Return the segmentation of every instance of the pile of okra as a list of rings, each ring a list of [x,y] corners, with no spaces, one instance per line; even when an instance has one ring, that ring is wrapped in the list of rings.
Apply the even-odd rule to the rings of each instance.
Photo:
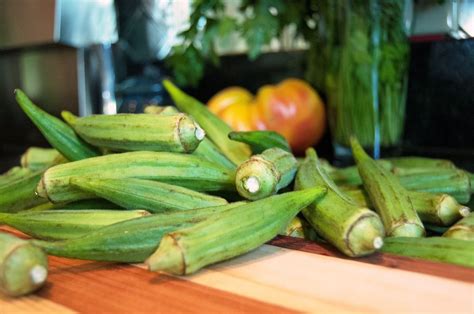
[[[0,225],[4,224],[28,235],[29,239],[20,239],[10,233],[0,233],[0,271],[0,289],[12,296],[24,295],[37,289],[47,280],[48,268],[46,254],[77,259],[131,263],[145,263],[151,271],[161,271],[176,275],[191,274],[208,265],[235,257],[257,248],[279,234],[328,243],[349,257],[365,256],[378,251],[474,267],[474,215],[470,214],[469,204],[474,176],[447,160],[418,157],[407,157],[373,160],[353,137],[350,141],[356,166],[338,169],[319,157],[314,149],[308,149],[304,158],[295,158],[286,140],[277,133],[269,131],[234,132],[202,104],[165,80],[164,85],[177,107],[148,106],[143,114],[94,115],[81,118],[65,110],[59,119],[36,106],[21,90],[14,91],[18,104],[50,144],[51,148],[30,147],[21,157],[21,164],[0,176]]]

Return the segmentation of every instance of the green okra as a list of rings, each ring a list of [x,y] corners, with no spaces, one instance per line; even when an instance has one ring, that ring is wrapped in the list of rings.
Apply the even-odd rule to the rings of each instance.
[[[70,180],[77,177],[86,178],[114,179],[135,178],[154,180],[185,187],[199,191],[234,190],[234,173],[216,164],[194,155],[163,152],[130,152],[101,156],[55,166],[46,170],[36,190],[40,196],[46,197],[53,203],[74,201],[88,198],[92,198],[92,194],[84,192],[70,184]]]
[[[76,238],[105,226],[119,222],[151,214],[144,210],[73,210],[60,210],[54,209],[52,210],[21,212],[14,214],[0,213],[0,224],[5,224],[35,238],[51,240],[63,240],[71,238]]]
[[[108,226],[96,230],[77,238],[61,241],[49,242],[51,241],[34,240],[34,244],[45,250],[48,254],[65,257],[90,260],[120,262],[142,262],[155,251],[163,235],[184,226],[193,224],[213,216],[217,216],[222,212],[243,205],[242,201],[225,205],[207,208],[203,208],[190,211],[174,211],[156,214],[124,221]]]
[[[7,184],[0,186],[0,212],[15,212],[37,205],[44,203],[48,201],[35,194],[36,187],[40,180],[43,172],[42,170],[38,171],[29,171],[29,174],[24,174],[19,178]]]
[[[322,199],[315,202],[302,211],[303,215],[320,236],[333,245],[340,251],[345,254],[353,257],[371,254],[383,245],[383,239],[385,232],[382,221],[376,213],[365,207],[359,205],[336,186],[334,182],[329,177],[318,158],[313,148],[306,151],[306,159],[300,166],[297,173],[295,183],[295,189],[299,190],[319,185],[325,186],[328,190],[326,196]]]
[[[474,242],[444,237],[414,238],[398,237],[396,238],[386,238],[384,247],[382,249],[383,252],[410,257],[448,263],[456,264],[469,267],[474,267]]]
[[[267,149],[276,147],[291,153],[290,145],[284,137],[278,133],[273,131],[257,131],[235,132],[229,132],[228,136],[231,140],[244,143],[249,145],[251,149],[253,154],[259,154]]]
[[[71,183],[82,190],[108,200],[125,208],[130,209],[138,208],[145,209],[153,213],[157,213],[169,210],[188,210],[198,208],[215,206],[227,204],[227,201],[223,198],[209,195],[191,190],[186,188],[160,182],[148,180],[128,178],[124,179],[103,179],[89,178],[85,179],[77,178],[72,178]]]
[[[242,197],[252,200],[257,200],[275,194],[281,189],[289,185],[293,180],[296,173],[297,163],[296,158],[290,153],[279,148],[270,148],[259,154],[253,156],[239,166],[236,172],[235,184],[238,192]]]
[[[21,156],[21,166],[33,170],[42,170],[50,167],[54,165],[66,162],[68,161],[55,149],[50,148],[30,147]]]
[[[443,237],[453,238],[458,239],[465,240],[474,241],[474,213],[473,215],[472,213],[460,220],[455,224],[448,229],[443,235]]]
[[[231,171],[235,171],[237,166],[226,157],[221,151],[212,141],[207,138],[205,138],[193,153],[194,154],[202,157],[212,162],[214,162],[222,166]]]
[[[171,115],[175,114],[179,112],[176,107],[172,106],[164,106],[150,105],[146,107],[145,106],[144,113],[151,114]]]
[[[394,167],[399,168],[438,168],[436,169],[443,168],[455,168],[454,163],[448,160],[423,157],[415,156],[405,156],[401,157],[386,158],[385,160],[389,161]]]
[[[450,226],[463,217],[469,214],[470,210],[469,208],[458,203],[455,198],[447,194],[432,193],[413,191],[408,191],[408,194],[415,210],[424,224],[428,223],[439,226]],[[359,204],[373,209],[373,206],[367,193],[365,190],[359,188],[355,188],[350,190],[346,190],[345,193],[354,199]]]
[[[398,176],[401,183],[406,189],[432,193],[443,193],[451,195],[459,202],[463,204],[467,203],[470,200],[471,188],[470,178],[465,171],[457,169],[440,168],[436,170],[428,172],[421,172],[403,175]]]
[[[33,292],[42,286],[46,280],[48,272],[48,264],[47,257],[42,250],[28,242],[6,233],[0,233],[0,290],[6,294],[12,296],[21,296]]]
[[[29,211],[30,212],[36,211],[53,210],[78,210],[87,209],[100,210],[125,209],[118,205],[104,199],[85,199],[83,200],[75,201],[67,203],[57,203],[55,204],[48,201],[48,202],[32,207],[22,211],[23,212]]]
[[[401,185],[396,176],[391,173],[382,167],[370,157],[366,153],[355,138],[352,137],[350,141],[354,158],[356,162],[359,173],[363,181],[364,187],[374,208],[380,215],[384,224],[385,229],[388,236],[407,237],[423,237],[425,233],[423,225],[410,199],[408,191]]]
[[[0,176],[0,188],[2,187],[10,184],[17,180],[25,178],[27,176],[31,175],[32,171],[30,169],[17,166],[15,166],[6,172],[1,175]]]
[[[164,80],[163,84],[165,88],[171,96],[179,110],[193,117],[205,131],[207,135],[229,160],[238,165],[245,161],[250,155],[250,148],[245,144],[230,140],[227,135],[232,131],[228,125],[207,109],[206,106],[194,98],[186,94],[177,87],[169,80]]]
[[[305,238],[305,233],[304,224],[301,218],[297,216],[295,216],[281,231],[280,229],[279,235],[281,235],[299,238]]]
[[[212,162],[216,162],[216,163],[225,167],[230,170],[235,171],[236,165],[229,160],[209,138],[205,137],[194,151],[193,154],[200,156]],[[145,108],[145,113],[152,114],[167,115],[171,115],[179,113],[176,107],[168,106],[164,107],[154,106],[149,106]]]
[[[356,166],[352,166],[343,168],[329,168],[326,166],[324,166],[329,175],[334,182],[339,185],[346,185],[353,186],[362,185],[362,180],[359,174],[358,170]],[[391,163],[384,160],[376,160],[384,169],[391,170],[392,168]]]
[[[205,137],[205,133],[194,120],[182,113],[171,115],[137,114],[93,115],[76,119],[73,123],[73,128],[82,139],[94,146],[119,151],[160,151],[186,153],[190,153],[194,151]]]
[[[92,147],[79,138],[71,127],[59,119],[47,113],[31,102],[29,98],[20,90],[16,88],[15,93],[16,99],[21,108],[37,127],[47,140],[51,146],[60,152],[63,156],[69,160],[74,161],[93,157],[98,155],[98,152]]]
[[[301,209],[323,196],[326,190],[323,186],[309,189],[272,196],[231,209],[217,216],[196,224],[187,228],[183,228],[170,232],[163,237],[158,248],[146,261],[149,269],[153,271],[163,271],[179,275],[191,274],[208,265],[235,257],[255,249],[277,235]]]

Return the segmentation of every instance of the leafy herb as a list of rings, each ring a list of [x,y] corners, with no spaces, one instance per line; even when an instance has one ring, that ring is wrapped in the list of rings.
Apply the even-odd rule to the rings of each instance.
[[[244,17],[231,16],[225,9],[224,0],[193,0],[192,11],[189,28],[180,34],[183,39],[183,43],[173,48],[166,61],[167,65],[171,67],[176,81],[181,85],[196,85],[203,76],[205,63],[210,62],[215,65],[219,65],[219,58],[216,52],[217,41],[230,41],[232,35],[236,34],[245,40],[248,47],[248,57],[253,60],[260,55],[264,46],[270,43],[273,38],[280,36],[285,27],[291,24],[295,25],[297,29],[297,34],[309,40],[313,35],[310,25],[315,25],[315,4],[318,0],[289,1],[283,0],[242,0],[238,9]]]

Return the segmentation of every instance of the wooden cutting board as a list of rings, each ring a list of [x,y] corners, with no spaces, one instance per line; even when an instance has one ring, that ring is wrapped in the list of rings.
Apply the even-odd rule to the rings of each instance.
[[[0,295],[0,313],[35,312],[53,313],[84,312],[88,313],[173,312],[211,312],[228,313],[239,312],[280,313],[293,312],[344,313],[348,312],[369,313],[375,312],[404,313],[474,313],[474,270],[457,266],[411,259],[385,254],[377,254],[371,257],[355,260],[341,257],[331,248],[299,239],[279,237],[268,244],[241,257],[209,267],[191,276],[178,278],[163,274],[148,272],[143,265],[132,265],[83,261],[54,257],[50,257],[50,272],[47,285],[33,295],[14,299]]]

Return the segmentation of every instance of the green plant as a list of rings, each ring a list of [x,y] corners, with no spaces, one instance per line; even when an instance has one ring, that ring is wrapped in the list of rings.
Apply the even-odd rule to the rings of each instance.
[[[307,40],[314,36],[314,32],[318,0],[287,1],[283,0],[242,0],[238,8],[241,17],[231,15],[227,12],[224,0],[194,0],[192,4],[192,12],[188,29],[181,33],[183,40],[182,44],[175,46],[166,61],[167,65],[171,67],[176,81],[181,85],[196,85],[204,74],[204,64],[209,62],[215,65],[219,65],[219,57],[216,51],[217,40],[230,40],[230,36],[236,33],[245,40],[248,48],[248,56],[252,61],[260,55],[264,46],[270,43],[273,38],[281,36],[284,29],[291,24],[296,26],[296,36],[301,36]]]

